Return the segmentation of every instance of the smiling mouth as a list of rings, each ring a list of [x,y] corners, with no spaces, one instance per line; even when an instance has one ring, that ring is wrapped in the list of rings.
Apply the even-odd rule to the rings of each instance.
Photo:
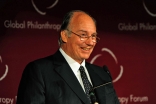
[[[90,48],[81,48],[86,51],[90,51],[92,49]]]

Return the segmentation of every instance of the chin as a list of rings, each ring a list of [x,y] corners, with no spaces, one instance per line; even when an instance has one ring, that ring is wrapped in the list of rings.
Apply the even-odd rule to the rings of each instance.
[[[88,59],[90,56],[90,54],[81,54],[81,58],[84,59]]]
[[[90,57],[88,56],[82,58],[87,59]]]

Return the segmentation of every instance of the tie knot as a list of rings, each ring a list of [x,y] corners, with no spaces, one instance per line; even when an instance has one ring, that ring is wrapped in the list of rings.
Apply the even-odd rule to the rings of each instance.
[[[83,66],[80,66],[79,70],[82,72],[84,72],[85,71]]]

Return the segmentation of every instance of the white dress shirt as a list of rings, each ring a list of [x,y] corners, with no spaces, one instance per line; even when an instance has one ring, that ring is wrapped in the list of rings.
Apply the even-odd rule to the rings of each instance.
[[[87,70],[85,66],[85,60],[80,64],[73,59],[69,56],[60,48],[59,50],[64,57],[71,68],[73,72],[78,80],[84,91],[85,91],[83,83],[81,77],[80,71],[79,70],[80,66],[83,66],[87,75],[89,81],[92,85],[90,77]]]

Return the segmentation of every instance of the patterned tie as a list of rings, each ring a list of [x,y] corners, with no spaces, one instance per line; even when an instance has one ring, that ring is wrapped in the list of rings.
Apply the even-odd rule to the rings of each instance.
[[[92,87],[88,79],[83,66],[80,66],[79,71],[80,69],[81,76],[85,90],[87,96],[91,104],[91,100],[90,97],[89,92]]]

